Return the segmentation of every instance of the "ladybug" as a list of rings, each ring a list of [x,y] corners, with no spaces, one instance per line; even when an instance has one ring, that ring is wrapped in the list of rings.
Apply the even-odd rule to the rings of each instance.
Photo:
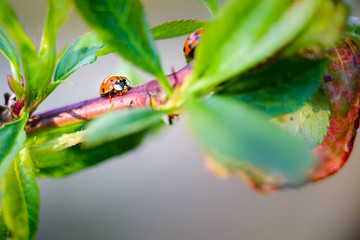
[[[126,77],[122,76],[110,76],[106,78],[105,78],[100,86],[100,96],[104,97],[105,96],[109,95],[110,99],[111,97],[111,95],[118,93],[121,95],[122,95],[128,92],[129,89],[131,88],[130,83],[130,82]]]
[[[187,38],[184,45],[183,51],[187,62],[190,62],[194,57],[195,46],[199,43],[203,30],[203,28],[200,28],[190,34]]]

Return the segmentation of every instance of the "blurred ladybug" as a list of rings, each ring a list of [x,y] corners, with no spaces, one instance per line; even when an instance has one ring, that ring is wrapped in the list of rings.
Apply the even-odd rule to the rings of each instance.
[[[105,78],[102,83],[100,87],[100,96],[104,97],[105,96],[109,95],[110,99],[113,94],[117,94],[118,92],[121,96],[122,95],[128,92],[129,89],[131,88],[130,83],[130,82],[126,77],[122,76],[110,76],[106,78]]]
[[[203,30],[203,28],[200,28],[190,34],[187,38],[184,45],[183,51],[187,62],[190,62],[194,57],[195,46],[197,45],[200,40]]]

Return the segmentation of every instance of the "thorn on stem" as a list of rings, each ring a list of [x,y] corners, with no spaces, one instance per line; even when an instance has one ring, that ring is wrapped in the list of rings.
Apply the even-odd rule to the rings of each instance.
[[[174,78],[174,87],[176,87],[178,83],[178,80],[174,67],[172,67],[172,74]]]

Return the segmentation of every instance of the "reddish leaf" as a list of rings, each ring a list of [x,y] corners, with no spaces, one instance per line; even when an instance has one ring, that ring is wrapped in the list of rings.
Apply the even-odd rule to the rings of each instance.
[[[327,73],[324,78],[323,85],[324,90],[328,98],[331,113],[330,118],[330,125],[322,143],[317,146],[312,152],[320,161],[320,165],[311,176],[312,181],[320,180],[333,174],[339,170],[344,164],[348,158],[353,148],[354,141],[359,124],[359,120],[358,116],[359,110],[360,84],[360,52],[356,45],[351,40],[346,40],[344,44],[333,50],[330,54],[330,62],[328,66]]]
[[[12,92],[15,93],[16,96],[18,100],[22,101],[24,99],[22,99],[25,95],[24,85],[23,83],[23,79],[21,76],[21,83],[17,81],[9,74],[7,75],[8,83],[8,84]]]
[[[323,89],[326,94],[330,109],[330,124],[322,143],[318,145],[312,150],[312,154],[319,160],[319,164],[308,171],[309,181],[317,181],[325,178],[335,173],[344,165],[350,154],[353,147],[354,141],[359,124],[360,90],[360,52],[356,45],[350,40],[346,40],[344,43],[329,53],[329,63],[322,84]],[[268,172],[261,171],[253,166],[243,165],[235,169],[224,166],[216,159],[224,156],[214,156],[208,155],[205,159],[205,165],[208,170],[215,175],[224,178],[228,177],[232,174],[236,174],[249,186],[256,191],[262,193],[269,193],[281,188],[299,186],[291,186],[279,176],[275,176]]]

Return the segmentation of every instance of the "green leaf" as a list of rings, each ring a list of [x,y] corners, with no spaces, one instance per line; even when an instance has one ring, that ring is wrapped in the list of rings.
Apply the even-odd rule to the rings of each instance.
[[[4,124],[0,129],[0,179],[2,178],[12,162],[15,157],[22,148],[25,140],[26,136],[24,129],[26,123],[28,118],[28,114],[24,114],[21,119],[11,123]]]
[[[40,47],[40,52],[38,56],[47,58],[52,60],[54,58],[53,54],[54,54],[55,45],[57,34],[60,28],[67,19],[71,9],[72,5],[71,0],[47,0],[48,4],[46,19]]]
[[[26,103],[28,107],[35,102],[38,104],[44,99],[47,98],[45,94],[50,83],[53,72],[55,66],[56,58],[56,43],[57,33],[62,25],[66,20],[70,12],[71,4],[70,0],[48,0],[48,5],[47,12],[43,34],[39,52],[39,56],[37,61],[32,67],[31,72],[26,79],[25,86],[27,86],[27,97],[30,90],[30,102]]]
[[[30,149],[32,152],[35,148],[37,152],[40,152],[44,154],[58,152],[73,146],[82,142],[85,140],[85,135],[83,131],[76,131],[78,132],[71,133],[67,133],[63,134],[60,136],[41,143],[40,144],[38,140],[35,141],[37,145],[32,145],[31,144]],[[33,159],[37,162],[38,162],[37,158]]]
[[[45,98],[44,93],[50,82],[52,73],[54,67],[56,55],[55,44],[57,31],[66,18],[69,8],[69,1],[65,0],[49,0],[47,15],[46,20],[43,37],[40,48],[39,57],[36,50],[31,41],[26,35],[17,21],[14,12],[8,3],[4,0],[0,0],[0,9],[2,9],[0,16],[0,25],[11,38],[16,41],[20,54],[23,65],[23,69],[25,84],[26,101],[25,106],[33,111],[40,102]]]
[[[23,87],[20,82],[13,79],[11,75],[7,74],[8,84],[10,88],[15,94],[18,100],[21,102],[23,101],[23,97],[25,97],[25,91]]]
[[[10,63],[11,69],[14,76],[19,82],[20,80],[20,70],[18,57],[14,46],[11,42],[10,40],[4,32],[3,32],[0,27],[0,52],[7,58]]]
[[[235,78],[221,88],[217,94],[229,96],[234,96],[237,100],[245,102],[260,110],[264,111],[271,116],[278,116],[282,114],[292,112],[298,109],[308,100],[313,96],[320,85],[327,64],[327,60],[313,60],[297,58],[287,58],[285,59],[280,59],[262,68],[256,69]]]
[[[19,153],[6,173],[4,178],[2,181],[2,189],[1,193],[2,207],[5,223],[12,235],[16,239],[34,239],[37,230],[37,226],[39,206],[39,191],[35,177],[33,163],[29,153],[28,149],[24,148]]]
[[[0,210],[0,240],[4,240],[8,239],[9,235],[9,232],[5,224],[3,215],[3,211],[1,210]]]
[[[189,34],[194,31],[200,28],[202,28],[205,23],[205,22],[197,20],[193,20],[192,19],[188,20],[176,20],[160,24],[151,28],[151,31],[155,40],[159,40],[163,39],[172,38],[180,36]]]
[[[28,58],[35,59],[37,54],[36,50],[31,41],[26,35],[19,24],[16,18],[15,14],[13,10],[6,0],[0,0],[0,10],[1,8],[0,17],[0,28],[5,31],[5,33],[11,37],[11,39],[15,40],[21,53],[23,62]]]
[[[45,95],[45,96],[49,96],[60,84],[65,83],[69,83],[69,82],[61,80],[57,80],[59,81],[54,81],[50,83],[46,90]]]
[[[197,0],[200,2],[206,7],[211,14],[212,15],[214,15],[216,13],[218,6],[218,0]]]
[[[289,44],[299,34],[306,31],[314,17],[315,12],[320,8],[322,3],[327,3],[332,0],[266,0],[246,1],[230,0],[225,5],[217,14],[214,20],[210,22],[204,30],[202,40],[197,49],[195,56],[196,61],[194,66],[194,70],[183,89],[184,92],[191,93],[201,93],[212,90],[215,86],[232,77],[245,71],[268,58]],[[319,42],[323,37],[321,33],[315,36]],[[330,22],[324,23],[330,25]]]
[[[288,132],[292,135],[297,137],[308,145],[311,149],[315,147],[323,141],[324,137],[328,130],[329,122],[330,111],[326,96],[323,90],[319,89],[315,95],[307,102],[305,104],[299,111],[289,114],[285,115],[280,121],[285,127]]]
[[[245,164],[253,166],[258,169],[275,174],[280,175],[286,180],[288,185],[296,186],[302,183],[306,180],[306,171],[314,164],[313,160],[306,147],[298,140],[294,137],[290,136],[275,125],[267,121],[267,117],[252,108],[246,104],[228,99],[214,96],[201,102],[193,102],[189,107],[189,122],[192,126],[192,130],[203,143],[210,153],[220,154],[227,157],[223,164],[232,169],[240,168]]]
[[[333,44],[340,40],[339,38],[343,36],[344,30],[344,23],[346,23],[350,8],[345,1],[329,0],[322,0],[321,6],[317,8],[313,18],[310,23],[306,26],[306,30],[301,32],[286,48],[283,55],[293,55],[299,52],[299,49],[310,48],[332,49],[334,47]]]
[[[119,54],[125,59],[146,71],[156,76],[163,89],[168,96],[172,93],[172,89],[162,70],[159,57],[141,5],[139,0],[121,0],[117,1],[101,0],[88,1],[86,0],[74,0],[78,10],[91,27],[95,29],[101,38]]]
[[[37,62],[37,52],[34,46],[31,41],[24,32],[18,22],[16,18],[15,14],[13,10],[8,3],[4,0],[0,0],[0,26],[16,43],[21,57],[25,83],[26,103],[25,102],[26,107],[30,106],[37,98],[38,91],[35,87],[31,85],[38,81],[36,80],[41,78],[42,68],[36,68]]]
[[[72,125],[61,126],[44,131],[38,132],[34,134],[28,136],[26,142],[25,141],[25,146],[35,145],[39,145],[55,139],[59,138],[65,134],[71,134],[82,130],[86,123],[87,122],[80,122],[82,123],[70,124]]]
[[[47,70],[44,74],[44,84],[48,84],[52,74],[56,59],[56,44],[55,46],[56,41],[57,33],[62,25],[66,20],[70,12],[71,4],[70,0],[48,0],[48,5],[46,18],[39,54],[40,61],[47,61]]]
[[[79,38],[69,47],[61,58],[56,68],[54,77],[54,81],[63,80],[67,78],[71,74],[79,68],[85,65],[90,64],[96,61],[99,51],[105,47],[105,43],[99,39],[98,35],[94,32],[90,32],[85,34]]]
[[[97,146],[116,139],[121,138],[148,128],[161,122],[163,113],[152,109],[130,109],[122,111],[116,112],[91,121],[88,127],[86,146]]]
[[[154,127],[147,128],[122,138],[91,148],[84,148],[82,144],[77,144],[59,151],[55,150],[51,150],[51,145],[46,142],[43,144],[29,146],[37,171],[37,176],[42,177],[54,177],[56,178],[66,176],[92,166],[112,157],[123,154],[137,147],[145,136],[153,131]],[[60,139],[65,136],[62,136],[57,143],[61,143]],[[52,142],[56,144],[56,141]]]

